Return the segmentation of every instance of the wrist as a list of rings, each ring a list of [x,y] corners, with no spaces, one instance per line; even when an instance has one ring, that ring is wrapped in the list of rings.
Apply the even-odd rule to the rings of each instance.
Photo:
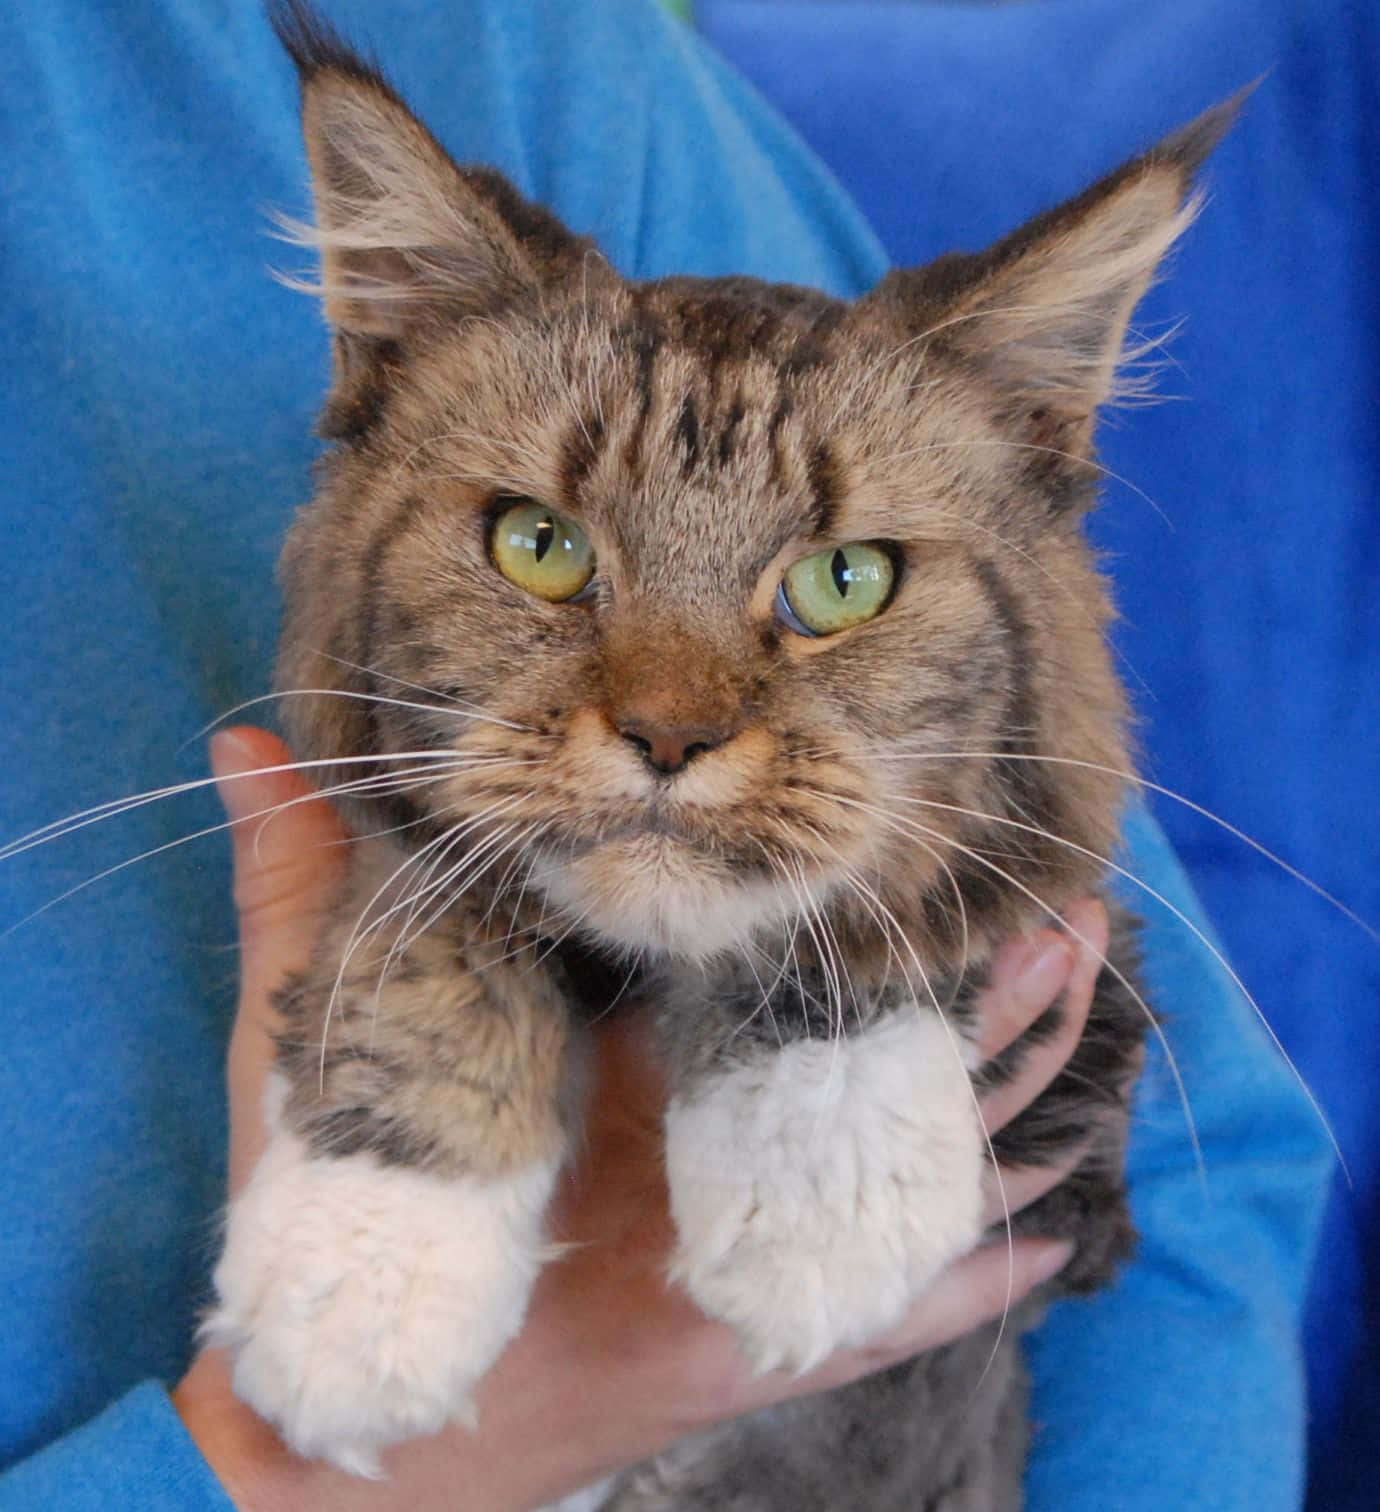
[[[273,1429],[234,1394],[228,1362],[219,1350],[203,1351],[169,1395],[186,1429],[239,1512],[285,1512],[302,1504],[294,1495],[301,1470],[308,1468],[285,1446]]]

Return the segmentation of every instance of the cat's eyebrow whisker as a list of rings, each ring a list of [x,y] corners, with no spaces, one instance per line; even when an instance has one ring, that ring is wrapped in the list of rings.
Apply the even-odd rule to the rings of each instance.
[[[1091,467],[1100,477],[1120,484],[1144,501],[1160,518],[1171,532],[1176,529],[1173,520],[1158,502],[1141,487],[1093,458],[1052,447],[997,438],[986,438],[975,440],[930,443],[880,459],[879,464],[899,461],[912,457],[952,449],[967,450],[989,447],[1037,452],[1057,457]]]
[[[452,469],[443,471],[434,469],[414,476],[413,483],[440,482],[452,481],[483,484],[490,489],[519,498],[541,495],[545,490],[524,478],[502,474],[491,470],[481,471]]]
[[[1009,305],[961,312],[938,321],[926,329],[908,338],[871,361],[845,393],[844,397],[830,417],[826,432],[831,431],[851,406],[861,390],[908,349],[928,341],[945,330],[975,320],[983,320],[1012,315],[1038,315],[1075,314],[1084,319],[1096,319],[1096,314],[1082,305],[1041,305]],[[1159,345],[1167,337],[1148,342],[1117,357],[1118,370],[1125,363],[1135,363],[1148,351]],[[909,386],[908,393],[927,387],[930,383],[916,383]],[[1119,316],[1104,316],[1108,326]]]
[[[952,812],[1030,833],[1096,861],[1140,890],[1187,928],[1227,976],[1262,1025],[1313,1110],[1328,1138],[1348,1185],[1352,1184],[1351,1176],[1336,1135],[1315,1096],[1255,998],[1235,969],[1208,935],[1189,916],[1162,893],[1126,868],[1094,851],[1036,825],[955,805],[918,798],[901,798],[901,802]]]
[[[581,329],[582,343],[587,346],[593,346],[592,334],[593,330],[589,301],[588,284],[589,261],[592,255],[606,261],[594,248],[587,248],[581,258]],[[607,432],[607,420],[597,380],[594,362],[586,363],[587,388],[589,401],[600,431]],[[602,339],[606,350],[612,345],[606,333]]]
[[[508,453],[520,463],[524,463],[533,468],[534,474],[540,475],[548,469],[544,460],[532,449],[522,446],[511,438],[464,428],[453,428],[432,435],[415,444],[400,460],[390,472],[390,481],[396,482],[414,459],[424,451],[449,441],[456,441],[496,447]],[[501,484],[510,483],[510,479],[495,479]],[[520,484],[524,489],[531,484]]]
[[[900,751],[878,754],[872,758],[879,761],[979,759],[1041,762],[1091,770],[1117,777],[1129,784],[1154,793],[1181,806],[1212,823],[1277,867],[1337,911],[1376,943],[1380,945],[1380,930],[1322,886],[1262,843],[1215,812],[1177,792],[1131,771],[1078,758],[1000,750],[952,750],[932,752],[912,752]]]

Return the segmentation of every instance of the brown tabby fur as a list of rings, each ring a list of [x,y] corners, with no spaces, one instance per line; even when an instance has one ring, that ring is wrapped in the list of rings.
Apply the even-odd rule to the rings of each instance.
[[[458,169],[383,80],[295,6],[281,24],[302,73],[326,311],[335,333],[337,372],[322,431],[335,442],[283,558],[287,616],[278,674],[288,698],[290,737],[304,759],[434,749],[493,759],[439,779],[340,799],[365,845],[316,964],[286,997],[289,1117],[321,1154],[371,1150],[386,1162],[488,1177],[562,1150],[578,1117],[580,1016],[622,998],[656,1004],[672,1086],[683,1091],[736,1057],[768,1053],[777,1036],[853,1031],[894,1005],[899,985],[963,1021],[995,945],[1098,886],[1115,839],[1128,757],[1125,703],[1103,640],[1111,609],[1079,525],[1095,484],[1093,412],[1112,395],[1129,313],[1190,213],[1190,177],[1226,121],[1211,116],[986,252],[892,275],[857,304],[743,278],[632,283],[491,172]],[[992,1365],[987,1333],[875,1381],[696,1442],[624,1482],[609,1505],[622,1509],[990,1508],[1019,1504],[1021,1366],[1008,1340]],[[1131,1242],[1119,1177],[1125,1102],[1146,1019],[1112,972],[1103,977],[1088,1036],[1064,1075],[999,1141],[1007,1160],[1044,1160],[1095,1133],[1079,1173],[1021,1222],[1081,1240],[1063,1288],[1101,1282]],[[892,542],[899,584],[881,615],[841,634],[809,640],[781,625],[773,604],[784,567],[825,545]],[[533,498],[578,520],[598,553],[594,592],[579,602],[548,604],[498,574],[486,544],[494,513],[515,497]],[[458,883],[348,945],[428,874],[426,856],[444,868],[472,856]],[[636,738],[667,731],[702,748],[671,780],[647,769]],[[797,975],[767,1002],[742,962],[748,938],[771,958],[795,952]],[[850,982],[830,993],[831,949]],[[824,924],[798,928],[803,897]],[[1133,970],[1124,928],[1114,958]]]

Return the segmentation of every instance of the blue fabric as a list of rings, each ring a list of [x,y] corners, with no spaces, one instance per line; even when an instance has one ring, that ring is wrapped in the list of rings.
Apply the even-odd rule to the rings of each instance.
[[[920,262],[954,246],[977,247],[1258,76],[1262,82],[1207,170],[1208,204],[1137,323],[1154,333],[1182,319],[1157,387],[1180,401],[1114,418],[1101,440],[1111,477],[1093,534],[1109,551],[1126,619],[1118,637],[1145,722],[1146,774],[1229,818],[1380,924],[1380,492],[1380,191],[1380,10],[1369,0],[1039,0],[1013,6],[753,0],[700,0],[699,23],[813,144],[859,201],[897,262]],[[1312,1505],[1324,1512],[1375,1507],[1380,1464],[1380,1046],[1372,1021],[1380,990],[1380,949],[1360,931],[1236,840],[1173,804],[1153,803],[1253,992],[1325,1108],[1351,1169],[1354,1191],[1338,1179],[1322,1242],[1308,1325],[1313,1411]]]
[[[0,1506],[60,1512],[111,1512],[111,1508],[143,1512],[184,1512],[191,1507],[206,1512],[231,1512],[233,1505],[205,1460],[195,1451],[165,1391],[153,1382],[137,1387],[92,1420],[12,1468],[0,1481]]]
[[[214,714],[265,689],[276,616],[271,567],[286,521],[308,489],[309,431],[328,368],[318,311],[268,279],[264,265],[295,266],[297,254],[264,239],[267,207],[305,208],[293,77],[251,0],[23,0],[0,11],[0,138],[7,185],[0,199],[0,417],[4,723],[0,837],[124,793],[205,772],[200,749],[176,749]],[[0,1508],[82,1507],[102,1485],[111,1506],[224,1507],[157,1386],[181,1373],[215,1249],[224,1170],[223,1050],[233,1005],[235,960],[223,848],[212,840],[169,851],[79,893],[0,941],[0,1214],[0,1456]],[[1136,1149],[1147,1254],[1120,1291],[1053,1324],[1037,1350],[1044,1427],[1032,1472],[1037,1509],[1163,1508],[1156,1477],[1195,1488],[1167,1504],[1201,1508],[1291,1507],[1299,1469],[1295,1313],[1322,1163],[1314,1125],[1258,1035],[1224,997],[1210,964],[1172,922],[1158,925],[1152,967],[1175,1014],[1176,1052],[1191,1087],[1213,1194],[1206,1212],[1193,1184],[1192,1153],[1157,1070],[1148,1077]],[[459,156],[497,163],[636,273],[742,270],[858,292],[885,266],[878,244],[814,158],[689,35],[639,0],[430,3],[420,0],[335,0],[331,11],[348,34],[373,42],[401,86]],[[0,863],[0,928],[99,871],[220,819],[204,792]],[[1161,840],[1137,820],[1134,869],[1176,887]]]

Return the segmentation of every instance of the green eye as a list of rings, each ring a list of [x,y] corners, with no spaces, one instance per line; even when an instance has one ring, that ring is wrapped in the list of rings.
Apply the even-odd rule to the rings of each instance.
[[[519,501],[499,515],[494,524],[489,545],[494,562],[505,577],[524,590],[551,603],[572,599],[589,583],[594,571],[594,551],[583,531],[564,515],[531,501]]]
[[[794,564],[785,575],[777,600],[786,623],[802,634],[829,635],[873,619],[888,603],[896,576],[890,554],[876,544],[854,543],[814,554]]]

